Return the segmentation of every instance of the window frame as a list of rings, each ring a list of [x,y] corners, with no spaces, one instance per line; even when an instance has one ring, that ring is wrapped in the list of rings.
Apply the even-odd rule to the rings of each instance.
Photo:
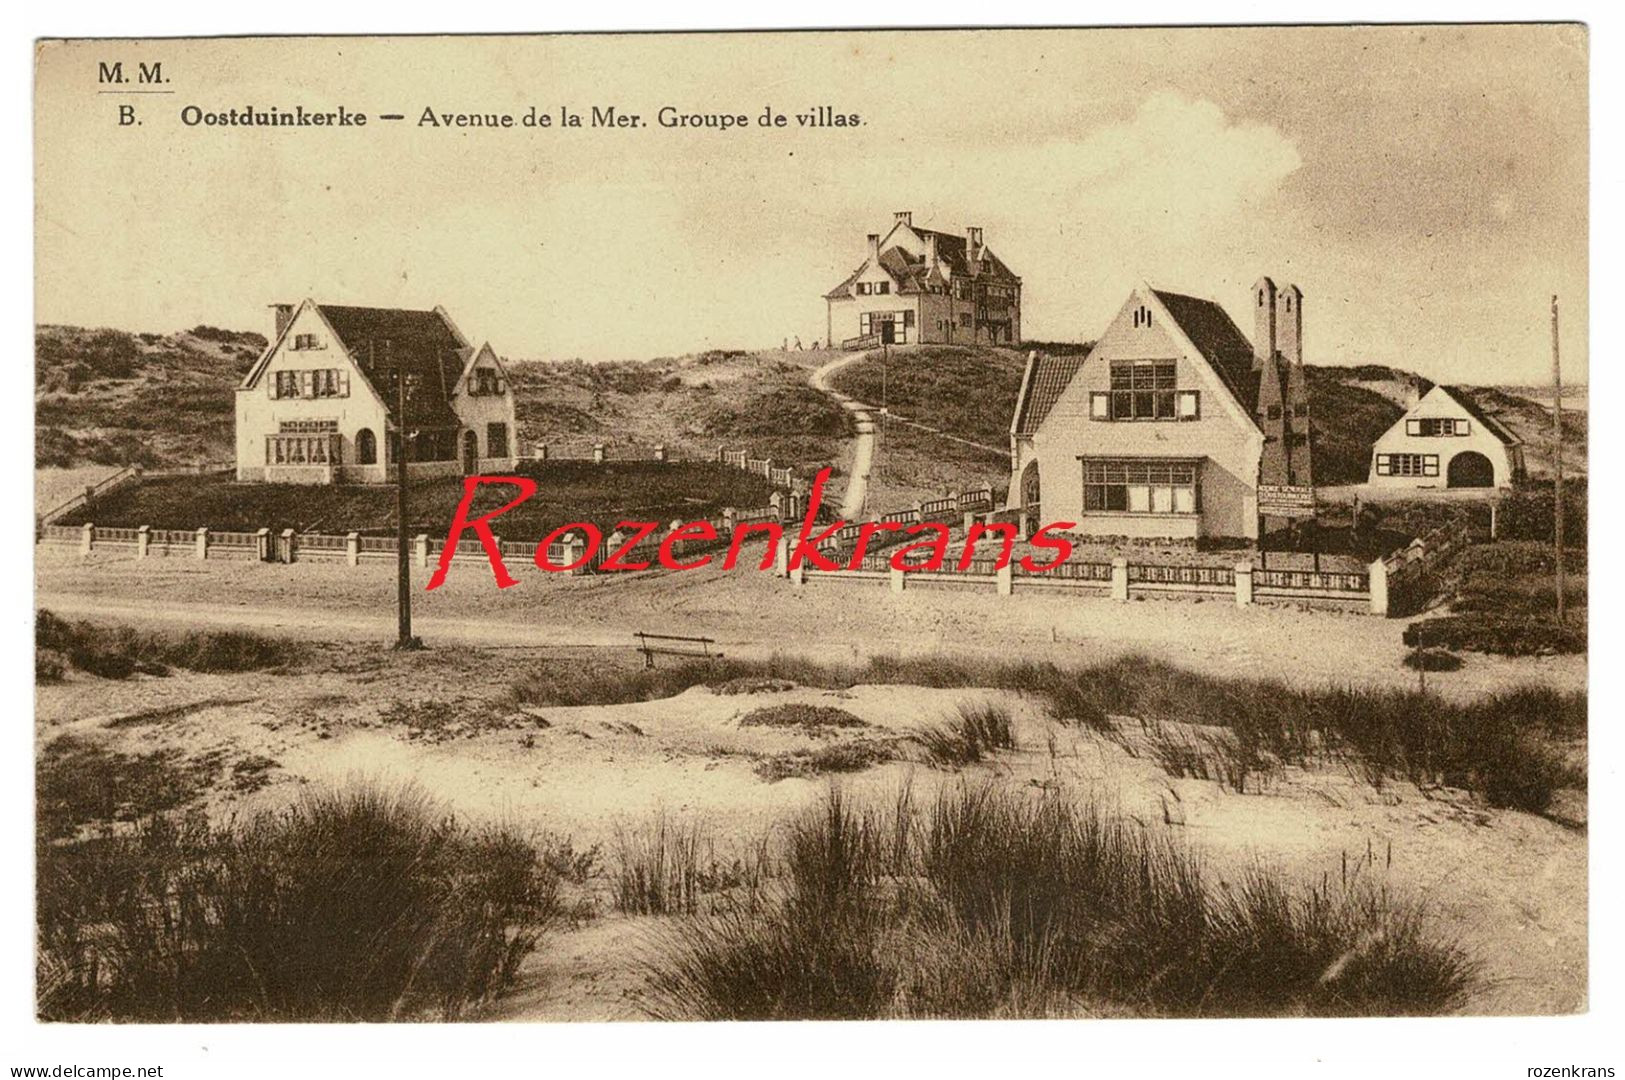
[[[1202,511],[1201,486],[1201,459],[1181,458],[1116,458],[1079,456],[1082,485],[1082,510],[1085,515],[1114,515],[1152,517],[1187,517],[1200,515]]]

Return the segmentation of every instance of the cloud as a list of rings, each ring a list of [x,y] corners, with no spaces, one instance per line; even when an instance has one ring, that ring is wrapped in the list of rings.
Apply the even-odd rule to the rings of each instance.
[[[1172,90],[1162,90],[1146,99],[1129,120],[1096,128],[1076,140],[1041,150],[1074,177],[1073,193],[1085,206],[1141,219],[1135,223],[1139,229],[1203,228],[1218,224],[1248,204],[1259,202],[1275,192],[1283,180],[1303,164],[1293,140],[1265,124],[1231,122],[1219,106],[1207,100],[1191,100]]]

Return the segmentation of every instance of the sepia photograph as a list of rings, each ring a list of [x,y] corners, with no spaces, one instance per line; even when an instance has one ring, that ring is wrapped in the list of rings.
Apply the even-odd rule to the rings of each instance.
[[[33,864],[32,927],[32,1024],[54,1026],[822,1021],[1434,1018],[1443,1040],[1476,1017],[1575,1017],[1593,1009],[1588,828],[1589,28],[1581,22],[436,35],[40,38],[33,42]]]

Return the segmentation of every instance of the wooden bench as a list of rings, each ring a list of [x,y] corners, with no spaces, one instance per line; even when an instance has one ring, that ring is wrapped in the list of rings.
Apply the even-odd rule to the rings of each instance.
[[[717,659],[722,657],[722,652],[714,650],[715,640],[707,637],[668,635],[638,632],[633,635],[639,640],[638,651],[644,655],[647,669],[655,667],[655,655],[665,655],[693,659]]]

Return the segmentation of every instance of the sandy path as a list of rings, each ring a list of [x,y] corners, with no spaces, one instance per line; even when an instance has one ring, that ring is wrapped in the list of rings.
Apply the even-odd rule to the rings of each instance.
[[[1404,622],[1348,612],[1172,599],[1128,603],[1058,592],[998,597],[987,592],[922,586],[895,595],[876,582],[813,581],[802,588],[753,570],[607,575],[556,580],[514,565],[521,584],[499,592],[483,564],[459,564],[439,591],[422,592],[423,571],[415,569],[414,630],[431,645],[631,647],[634,631],[713,636],[728,655],[742,657],[789,653],[839,661],[873,655],[933,653],[1084,664],[1138,652],[1213,675],[1277,677],[1295,684],[1414,687],[1417,675],[1402,666]],[[67,616],[108,618],[140,625],[255,629],[319,640],[393,642],[394,569],[386,564],[263,564],[96,556],[85,560],[42,546],[36,550],[36,604]],[[1527,682],[1580,691],[1587,685],[1584,656],[1510,658],[1470,655],[1461,671],[1429,675],[1429,687],[1463,700]]]
[[[828,395],[853,416],[856,432],[853,460],[840,512],[841,518],[855,520],[862,518],[867,496],[869,477],[874,460],[875,442],[875,424],[873,415],[864,404],[837,391],[830,385],[830,378],[836,371],[869,355],[861,352],[837,358],[817,368],[810,377],[812,387]]]

